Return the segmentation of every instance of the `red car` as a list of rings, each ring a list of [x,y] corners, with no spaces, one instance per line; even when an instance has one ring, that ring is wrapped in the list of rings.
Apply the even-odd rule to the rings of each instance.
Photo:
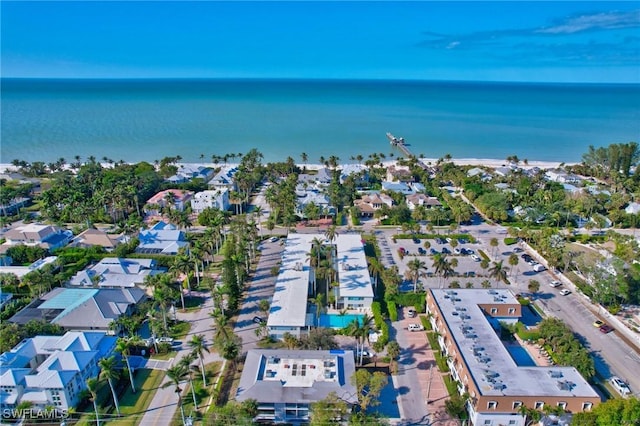
[[[606,324],[603,324],[599,329],[602,333],[606,334],[613,331],[614,329],[614,328]]]

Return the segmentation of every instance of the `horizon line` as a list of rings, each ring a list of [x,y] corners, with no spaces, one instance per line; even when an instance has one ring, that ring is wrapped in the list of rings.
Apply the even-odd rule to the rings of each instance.
[[[388,82],[411,83],[450,83],[483,84],[560,85],[611,85],[640,86],[640,82],[604,82],[586,81],[582,82],[548,81],[502,80],[467,80],[453,79],[449,80],[445,79],[385,78],[361,78],[339,77],[223,77],[112,77],[79,77],[63,76],[57,77],[1,76],[0,80],[27,80],[32,81],[37,80],[94,81],[280,81],[321,82],[325,81],[340,82]]]

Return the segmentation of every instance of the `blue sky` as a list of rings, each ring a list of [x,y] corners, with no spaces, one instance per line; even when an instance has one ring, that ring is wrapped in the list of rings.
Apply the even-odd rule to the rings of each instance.
[[[340,78],[576,82],[640,82],[640,6],[637,2],[282,2],[13,2],[1,1],[1,70],[4,77],[138,78],[189,77],[216,78]]]

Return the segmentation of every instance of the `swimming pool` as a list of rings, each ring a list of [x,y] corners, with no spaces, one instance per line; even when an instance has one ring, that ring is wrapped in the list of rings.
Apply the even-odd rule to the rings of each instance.
[[[319,320],[319,327],[338,328],[343,328],[349,325],[353,320],[357,319],[360,324],[362,324],[362,319],[363,315],[353,314],[337,315],[339,314],[321,314]]]
[[[535,366],[537,365],[531,357],[526,349],[522,347],[518,346],[506,346],[507,349],[517,365],[520,366]]]

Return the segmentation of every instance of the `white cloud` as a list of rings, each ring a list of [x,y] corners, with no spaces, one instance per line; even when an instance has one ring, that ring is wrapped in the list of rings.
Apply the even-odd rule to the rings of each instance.
[[[583,15],[572,17],[557,23],[553,26],[541,28],[535,31],[536,33],[547,34],[570,34],[592,30],[618,29],[640,27],[640,10],[625,12],[607,12]]]

